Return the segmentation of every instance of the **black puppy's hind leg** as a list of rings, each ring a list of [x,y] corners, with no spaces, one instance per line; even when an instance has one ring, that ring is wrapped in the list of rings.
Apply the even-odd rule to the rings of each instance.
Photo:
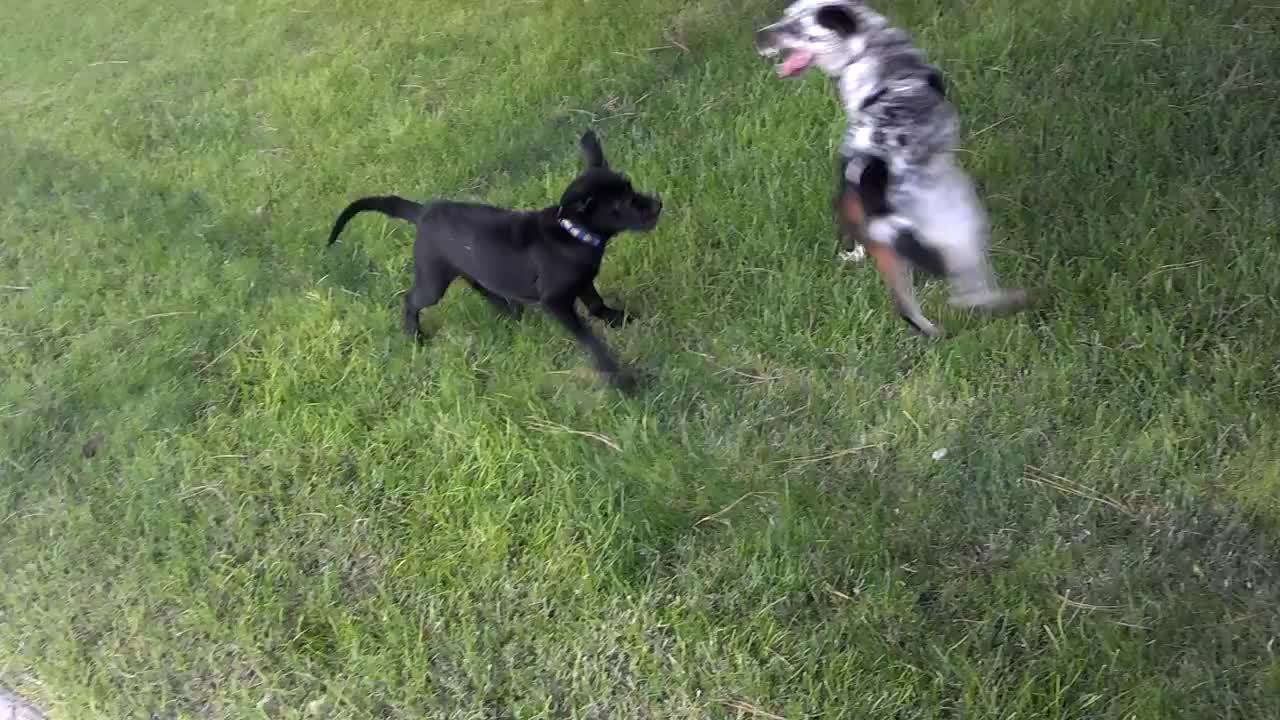
[[[494,293],[483,286],[474,280],[468,279],[467,282],[479,293],[480,293],[495,311],[502,315],[510,317],[519,317],[523,311],[523,306]]]
[[[456,274],[451,267],[438,259],[421,263],[415,266],[415,285],[405,293],[403,316],[403,329],[408,338],[422,340],[419,316],[421,310],[434,305],[442,298],[449,285],[455,279]]]

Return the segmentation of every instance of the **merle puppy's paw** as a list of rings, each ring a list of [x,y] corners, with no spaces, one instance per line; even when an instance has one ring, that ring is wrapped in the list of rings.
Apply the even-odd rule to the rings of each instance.
[[[972,293],[950,299],[950,304],[959,308],[970,308],[979,310],[992,314],[1011,314],[1023,310],[1033,302],[1031,294],[1024,290],[1018,289],[1003,289]]]
[[[851,249],[839,252],[839,259],[843,262],[849,264],[854,264],[861,263],[866,257],[866,250],[862,245],[857,245]]]

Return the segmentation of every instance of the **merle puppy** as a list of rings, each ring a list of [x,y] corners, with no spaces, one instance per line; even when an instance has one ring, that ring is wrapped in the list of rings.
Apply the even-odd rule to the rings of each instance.
[[[663,205],[657,196],[636,191],[626,177],[610,169],[595,133],[587,130],[578,143],[587,166],[568,186],[557,204],[538,210],[518,211],[479,204],[440,200],[423,205],[397,196],[366,197],[349,204],[337,218],[328,242],[332,246],[345,226],[357,213],[372,210],[416,224],[417,231],[414,252],[414,284],[404,295],[403,330],[411,337],[420,337],[419,311],[437,303],[454,280],[461,278],[482,294],[493,307],[505,314],[517,314],[524,305],[539,304],[591,354],[596,369],[615,386],[627,387],[632,383],[604,343],[590,329],[576,311],[575,302],[581,299],[590,314],[618,326],[628,319],[623,311],[607,306],[593,284],[609,240],[623,231],[648,231],[656,228]]]
[[[1028,305],[1026,292],[999,288],[987,255],[988,218],[969,177],[955,161],[960,129],[957,113],[946,97],[941,72],[927,61],[907,32],[896,28],[860,0],[799,0],[786,7],[782,19],[756,32],[755,45],[759,55],[779,59],[778,75],[791,78],[814,66],[835,80],[848,120],[838,162],[838,188],[833,203],[849,260],[860,260],[866,252],[872,256],[901,316],[920,333],[934,338],[942,332],[924,316],[915,297],[911,272],[913,265],[948,279],[952,292],[951,305],[993,311],[1015,311]]]

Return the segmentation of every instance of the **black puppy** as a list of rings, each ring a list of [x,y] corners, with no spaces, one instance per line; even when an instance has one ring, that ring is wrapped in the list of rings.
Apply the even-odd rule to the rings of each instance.
[[[588,130],[578,143],[587,166],[564,191],[559,203],[539,210],[519,211],[478,204],[442,200],[423,205],[397,196],[365,197],[350,204],[337,218],[328,242],[332,245],[350,219],[360,212],[372,210],[416,224],[417,232],[414,250],[414,283],[404,296],[403,329],[411,337],[420,337],[419,311],[438,302],[454,279],[463,278],[501,312],[512,315],[528,304],[539,304],[591,353],[596,369],[617,387],[631,383],[605,344],[586,325],[576,311],[575,301],[581,299],[591,315],[618,326],[627,320],[625,312],[607,306],[593,285],[609,240],[623,231],[648,231],[656,227],[663,206],[657,196],[636,191],[626,177],[610,169],[596,135]]]

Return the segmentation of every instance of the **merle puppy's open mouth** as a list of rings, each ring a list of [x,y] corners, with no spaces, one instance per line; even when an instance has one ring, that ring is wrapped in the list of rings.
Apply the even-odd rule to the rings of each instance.
[[[757,53],[764,57],[777,61],[777,72],[779,77],[788,78],[798,75],[811,66],[815,59],[815,55],[812,51],[797,47],[788,47],[788,35],[785,31],[769,27],[757,32],[755,42]]]
[[[779,77],[784,78],[794,77],[810,67],[814,58],[814,53],[805,50],[792,48],[793,49],[781,49],[780,54],[782,59],[778,66],[777,70]]]

